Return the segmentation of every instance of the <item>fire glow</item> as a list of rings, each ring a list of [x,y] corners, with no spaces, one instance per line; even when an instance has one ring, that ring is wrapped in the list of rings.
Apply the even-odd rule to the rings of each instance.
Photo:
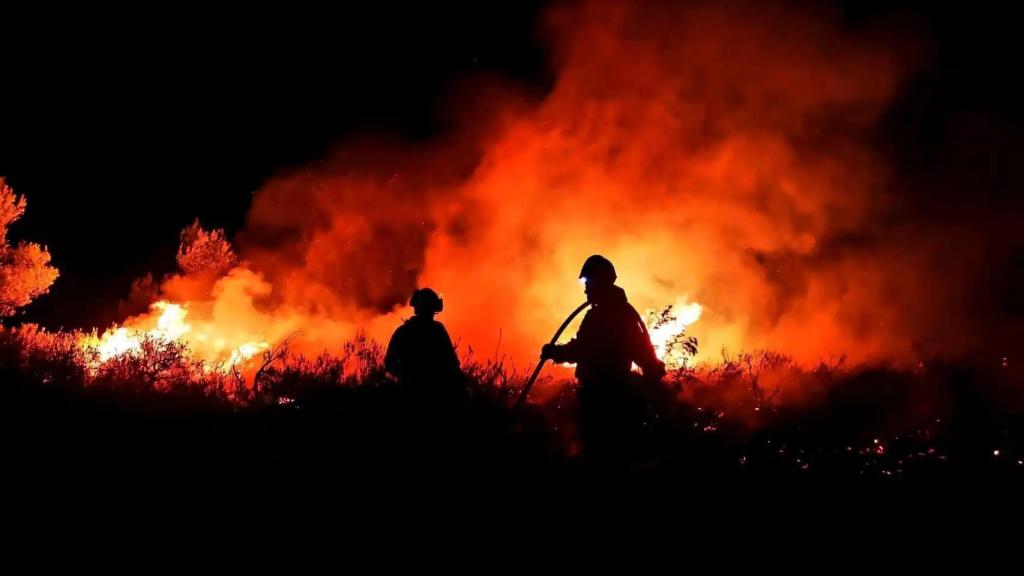
[[[270,343],[264,339],[242,342],[234,341],[212,324],[199,331],[188,321],[189,305],[160,300],[152,304],[148,313],[128,320],[125,325],[112,327],[100,334],[96,332],[82,336],[79,344],[84,349],[96,351],[94,369],[121,355],[141,353],[144,339],[183,344],[194,360],[201,362],[203,370],[226,372],[243,366],[256,355],[270,348]],[[702,305],[682,299],[672,305],[664,307],[660,313],[648,311],[646,323],[657,355],[670,370],[693,365],[694,358],[672,346],[672,342],[683,335],[686,329],[701,317]]]
[[[95,350],[98,363],[91,368],[96,368],[103,363],[122,355],[139,353],[146,338],[183,344],[195,360],[201,361],[204,370],[226,372],[243,364],[260,352],[270,347],[268,342],[261,340],[241,342],[232,341],[224,334],[218,333],[215,326],[198,329],[188,322],[189,309],[187,304],[183,305],[161,300],[152,304],[149,313],[129,320],[126,325],[113,327],[100,334],[94,333],[82,337],[80,344],[83,348]]]
[[[943,295],[928,278],[907,271],[930,269],[931,242],[909,230],[896,244],[877,224],[886,221],[888,167],[870,146],[872,130],[898,93],[914,60],[900,39],[848,31],[827,16],[795,10],[727,10],[710,3],[653,11],[597,0],[548,14],[556,81],[541,98],[528,97],[502,84],[486,92],[484,108],[452,106],[459,129],[430,142],[403,143],[385,137],[348,140],[314,164],[273,175],[254,195],[244,226],[232,236],[193,230],[182,243],[209,247],[179,252],[181,273],[162,281],[144,303],[157,302],[151,311],[86,340],[103,361],[136,349],[147,335],[186,343],[193,357],[220,371],[244,362],[299,331],[293,350],[307,355],[334,352],[359,333],[383,343],[408,314],[407,299],[415,288],[428,285],[447,294],[442,320],[464,354],[470,349],[495,351],[523,366],[535,360],[553,325],[578,303],[582,291],[570,284],[586,256],[600,252],[616,264],[622,286],[638,310],[672,310],[672,318],[646,318],[656,352],[672,369],[715,360],[715,351],[780,350],[802,364],[840,353],[855,361],[898,361],[915,357],[919,341],[941,349],[931,318],[944,318]],[[683,335],[700,339],[699,356],[678,346]]]
[[[673,342],[685,334],[686,329],[700,319],[703,308],[698,302],[688,302],[684,297],[671,306],[670,314],[660,322],[655,319],[647,319],[647,325],[651,340],[657,355],[666,365],[667,369],[677,369],[683,367],[692,367],[695,361],[694,356],[686,353],[677,346],[672,346]],[[649,312],[648,317],[654,316]]]

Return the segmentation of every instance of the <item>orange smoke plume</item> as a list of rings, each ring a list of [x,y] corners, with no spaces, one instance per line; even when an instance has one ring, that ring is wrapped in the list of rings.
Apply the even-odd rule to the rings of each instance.
[[[542,27],[551,40],[556,80],[544,98],[530,99],[511,88],[478,82],[456,96],[465,106],[449,136],[431,144],[404,145],[366,138],[342,147],[326,160],[271,180],[255,195],[245,230],[237,237],[241,265],[216,279],[196,280],[188,273],[163,286],[164,298],[190,304],[189,318],[234,332],[245,342],[273,342],[299,331],[293,345],[308,352],[335,349],[359,328],[383,341],[407,313],[405,303],[415,286],[432,286],[446,297],[442,319],[463,350],[510,355],[519,365],[530,363],[559,321],[584,298],[576,278],[585,257],[600,252],[617,264],[620,282],[638,310],[659,310],[672,303],[683,313],[678,325],[700,340],[699,360],[713,360],[724,350],[776,349],[808,362],[842,352],[857,361],[907,360],[928,345],[931,328],[916,321],[922,309],[942,307],[941,297],[923,298],[928,282],[911,271],[928,261],[928,247],[909,231],[906,238],[887,237],[883,227],[891,208],[886,166],[869,145],[871,133],[913,65],[912,48],[878,33],[847,30],[828,14],[732,3],[673,6],[592,2],[551,12]]]
[[[362,142],[340,149],[330,160],[273,180],[255,198],[241,249],[276,288],[270,306],[291,312],[313,324],[342,317],[382,338],[397,324],[406,297],[418,285],[431,285],[446,295],[445,322],[463,345],[491,353],[496,347],[527,363],[562,316],[583,298],[575,278],[584,257],[602,252],[617,264],[621,283],[638,309],[658,309],[684,298],[703,306],[703,316],[690,330],[701,342],[702,358],[715,358],[723,349],[775,348],[809,361],[836,351],[864,360],[909,355],[915,335],[907,331],[888,282],[884,250],[859,251],[855,238],[871,234],[886,212],[886,169],[864,140],[895,94],[909,64],[894,56],[897,47],[874,36],[846,32],[826,17],[776,9],[703,5],[669,9],[591,3],[551,14],[546,26],[555,43],[557,79],[549,95],[531,105],[493,89],[482,92],[494,101],[484,121],[480,115],[462,121],[474,142],[414,148]],[[343,335],[331,332],[320,344],[335,342]]]

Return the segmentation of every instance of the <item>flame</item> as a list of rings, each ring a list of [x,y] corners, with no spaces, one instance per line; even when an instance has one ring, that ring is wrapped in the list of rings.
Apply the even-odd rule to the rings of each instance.
[[[125,325],[110,328],[101,335],[94,333],[82,337],[80,344],[82,348],[95,350],[97,359],[93,368],[98,368],[105,362],[122,355],[141,352],[142,342],[147,338],[185,344],[191,355],[201,362],[204,370],[226,372],[250,359],[260,352],[269,348],[270,344],[264,340],[231,342],[225,333],[217,334],[214,324],[198,329],[188,321],[188,305],[161,300],[152,304],[149,313],[127,320]]]
[[[646,316],[646,322],[651,340],[657,355],[666,365],[670,369],[676,369],[684,366],[689,367],[695,363],[694,355],[686,353],[673,343],[683,336],[687,328],[699,320],[703,311],[702,305],[696,302],[689,302],[686,297],[679,299],[673,304],[664,308],[660,311],[648,310]]]
[[[254,348],[301,330],[303,352],[328,351],[360,331],[384,343],[408,311],[404,305],[413,289],[429,285],[447,294],[442,321],[463,350],[493,350],[523,365],[533,360],[552,327],[581,298],[577,285],[569,286],[588,254],[601,253],[613,261],[632,302],[643,308],[661,306],[686,293],[698,300],[673,307],[674,320],[651,328],[652,341],[669,367],[695,362],[691,354],[678,355],[679,334],[699,337],[705,351],[780,349],[800,362],[810,362],[840,351],[855,361],[910,357],[920,336],[949,332],[930,325],[949,315],[934,314],[928,275],[919,275],[936,251],[931,240],[889,234],[888,166],[878,156],[870,136],[914,65],[902,38],[859,34],[821,14],[785,9],[722,9],[713,3],[657,9],[598,0],[551,11],[555,83],[537,99],[499,85],[482,87],[484,96],[456,100],[452,117],[473,130],[456,129],[436,142],[407,143],[372,137],[355,139],[301,170],[283,172],[261,185],[237,237],[237,259],[223,247],[226,235],[194,233],[178,257],[183,273],[161,283],[158,296],[180,304],[190,328],[177,335],[197,357],[221,366],[252,356]],[[132,330],[157,330],[165,308],[98,339],[107,356],[139,347]],[[461,105],[471,100],[489,103],[481,109]],[[197,269],[224,276],[215,283]]]

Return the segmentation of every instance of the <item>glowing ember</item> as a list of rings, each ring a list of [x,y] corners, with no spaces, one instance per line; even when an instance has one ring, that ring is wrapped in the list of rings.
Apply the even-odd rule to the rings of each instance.
[[[113,358],[125,354],[137,353],[142,350],[142,343],[146,338],[163,341],[183,343],[197,360],[202,361],[204,370],[225,372],[243,363],[271,345],[263,340],[232,342],[224,335],[214,334],[215,327],[210,326],[200,330],[187,321],[189,311],[186,305],[161,300],[151,305],[149,314],[131,319],[125,325],[109,329],[101,335],[94,333],[82,338],[80,344],[83,348],[95,350],[97,358],[96,368]]]

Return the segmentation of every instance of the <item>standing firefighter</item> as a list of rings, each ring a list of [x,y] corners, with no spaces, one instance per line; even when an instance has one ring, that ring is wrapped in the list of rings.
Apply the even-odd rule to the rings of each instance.
[[[410,302],[415,314],[396,329],[389,343],[385,358],[385,369],[397,378],[401,384],[418,396],[435,400],[440,400],[456,393],[462,386],[462,373],[451,339],[443,324],[433,319],[443,308],[443,302],[434,290],[426,287],[413,292]]]
[[[574,339],[564,345],[548,344],[542,348],[542,358],[576,364],[576,375],[579,382],[580,432],[585,458],[599,468],[619,467],[626,464],[638,448],[645,423],[645,407],[636,386],[632,385],[637,377],[630,370],[634,363],[641,369],[645,378],[660,379],[665,373],[664,363],[658,359],[641,317],[628,301],[623,289],[614,284],[617,277],[612,262],[595,254],[585,261],[579,277],[585,282],[585,292],[591,307],[586,314]]]

